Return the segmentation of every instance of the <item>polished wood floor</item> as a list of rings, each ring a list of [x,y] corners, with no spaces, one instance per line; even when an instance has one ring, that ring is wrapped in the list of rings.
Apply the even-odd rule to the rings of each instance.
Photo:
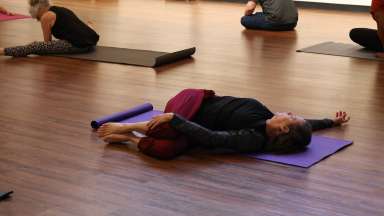
[[[216,1],[104,0],[55,0],[55,4],[70,7],[85,20],[91,20],[102,36],[100,45],[169,51],[197,45],[198,51],[193,59],[155,69],[48,57],[9,58],[0,56],[0,191],[15,190],[14,198],[0,203],[0,215],[36,215],[40,216],[95,215],[206,215],[242,215],[349,216],[384,215],[384,144],[384,62],[299,53],[295,49],[326,41],[348,42],[349,29],[360,26],[375,27],[368,14],[308,9],[300,9],[300,22],[296,31],[278,33],[258,31],[245,31],[238,23],[243,10],[241,4]],[[238,155],[216,155],[205,152],[195,152],[172,161],[159,161],[140,154],[132,145],[107,145],[96,138],[88,125],[91,119],[149,101],[161,110],[169,98],[182,89],[189,87],[214,89],[218,94],[258,98],[275,111],[292,111],[308,117],[332,117],[334,111],[341,109],[351,112],[352,120],[348,126],[320,132],[328,136],[355,140],[353,145],[309,169],[304,169],[260,161]],[[31,20],[0,22],[0,46],[20,45],[42,38],[38,22]],[[27,13],[25,1],[4,0],[0,3],[17,12]]]

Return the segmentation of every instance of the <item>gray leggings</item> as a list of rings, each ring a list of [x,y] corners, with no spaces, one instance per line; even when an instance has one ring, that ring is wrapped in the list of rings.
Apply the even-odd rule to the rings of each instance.
[[[94,48],[92,47],[79,48],[74,46],[70,43],[64,40],[53,40],[55,41],[43,42],[34,42],[24,46],[19,46],[7,48],[4,49],[4,54],[7,56],[21,57],[26,56],[31,54],[42,55],[57,54],[61,54],[82,53],[89,52]]]

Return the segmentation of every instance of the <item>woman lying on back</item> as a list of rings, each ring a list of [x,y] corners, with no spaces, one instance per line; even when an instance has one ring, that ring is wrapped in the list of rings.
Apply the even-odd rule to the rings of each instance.
[[[101,126],[98,130],[98,136],[106,142],[120,142],[129,141],[135,143],[143,153],[161,159],[170,159],[184,152],[190,147],[198,145],[208,148],[219,148],[230,149],[236,152],[266,152],[288,153],[303,150],[310,143],[312,131],[338,126],[349,121],[349,116],[344,112],[337,112],[334,119],[308,120],[291,113],[274,113],[257,100],[249,98],[238,98],[230,96],[215,96],[213,91],[194,89],[188,89],[181,92],[168,102],[164,114],[157,116],[151,121],[131,124],[119,123],[108,123]],[[148,136],[143,138],[135,136],[131,131],[138,131]]]

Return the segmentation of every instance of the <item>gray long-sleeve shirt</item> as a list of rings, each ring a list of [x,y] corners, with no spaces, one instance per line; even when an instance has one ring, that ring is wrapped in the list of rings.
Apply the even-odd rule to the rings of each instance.
[[[264,13],[265,13],[266,17],[269,21],[274,22],[281,24],[288,24],[297,23],[298,19],[298,11],[293,1],[291,0],[251,0],[253,1],[260,4]]]

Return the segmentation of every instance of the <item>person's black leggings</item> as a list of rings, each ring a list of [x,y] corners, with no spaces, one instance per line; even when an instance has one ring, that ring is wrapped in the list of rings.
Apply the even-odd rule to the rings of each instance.
[[[370,50],[382,52],[380,51],[383,51],[383,46],[378,35],[378,31],[373,29],[363,28],[355,28],[351,30],[349,35],[350,35],[351,40],[360,45]]]
[[[84,53],[92,51],[93,47],[89,47],[79,48],[64,40],[51,40],[53,41],[43,42],[45,41],[34,42],[24,46],[20,46],[5,48],[4,51],[4,56],[23,57],[32,54],[40,55],[61,54],[69,54]]]

